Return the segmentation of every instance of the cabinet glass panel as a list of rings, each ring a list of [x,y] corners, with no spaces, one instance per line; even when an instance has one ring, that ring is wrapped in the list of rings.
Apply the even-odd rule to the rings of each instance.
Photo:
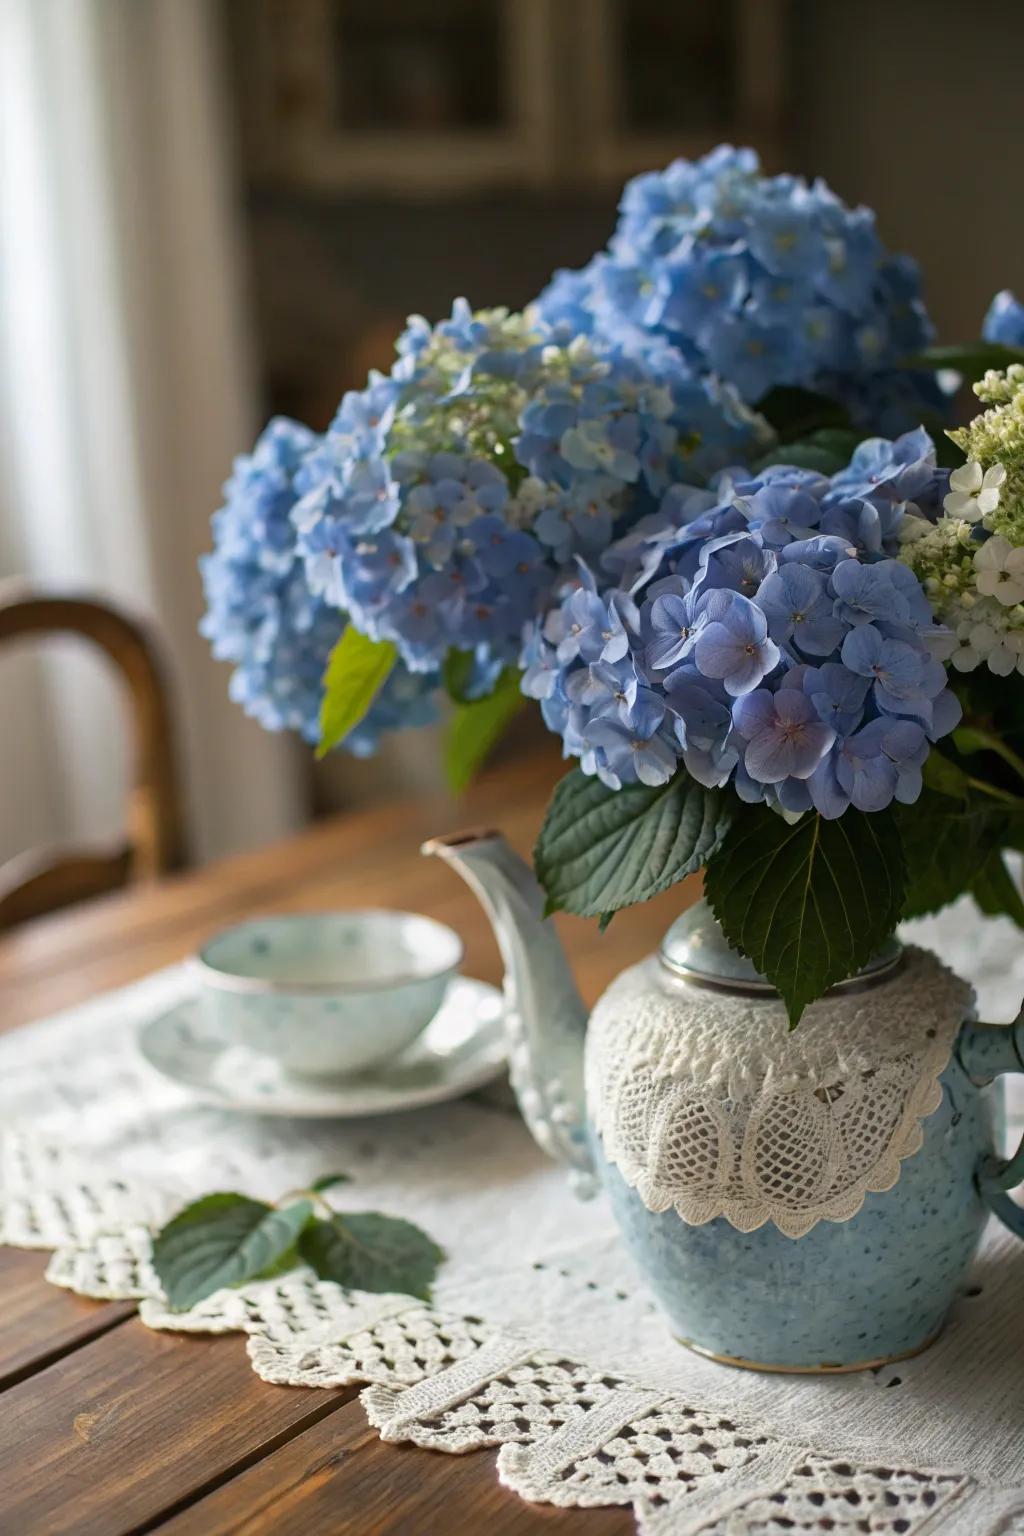
[[[625,132],[699,131],[732,122],[735,113],[736,81],[735,58],[736,6],[728,0],[673,0],[616,0],[617,25],[622,74],[620,96],[622,120],[619,125]]]
[[[501,0],[336,0],[333,17],[333,49],[335,120],[343,130],[420,131],[500,128],[507,119],[502,63]]]

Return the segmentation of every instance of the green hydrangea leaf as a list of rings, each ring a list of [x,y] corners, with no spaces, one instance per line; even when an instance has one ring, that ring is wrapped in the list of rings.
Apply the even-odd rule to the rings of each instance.
[[[891,810],[867,815],[852,809],[833,821],[808,812],[791,824],[764,806],[742,806],[718,853],[708,862],[704,892],[730,944],[747,955],[784,998],[793,1028],[807,1006],[833,985],[854,973],[875,953],[897,924],[904,898],[905,872],[899,830]]]
[[[312,1192],[319,1193],[338,1185],[351,1182],[351,1176],[345,1173],[328,1173],[317,1178],[309,1187]]]
[[[860,439],[856,432],[843,428],[825,428],[795,440],[780,444],[758,460],[754,468],[758,471],[775,464],[793,465],[831,476],[848,464]]]
[[[155,1238],[153,1245],[153,1266],[173,1310],[186,1310],[224,1286],[236,1286],[273,1269],[295,1245],[313,1212],[312,1202],[303,1198],[280,1210],[236,1193],[211,1193],[178,1213]]]
[[[392,641],[373,641],[349,625],[331,651],[324,679],[324,692],[320,715],[320,740],[316,754],[320,758],[340,743],[365,716],[397,661],[397,648]]]
[[[898,807],[897,814],[907,871],[907,887],[902,916],[909,918],[934,913],[970,889],[990,853],[1005,842],[1009,820],[1000,805],[974,797],[955,804],[947,793],[926,786],[914,805]]]
[[[502,672],[493,691],[480,699],[457,706],[449,725],[445,745],[445,766],[448,783],[455,793],[463,792],[514,719],[528,702],[519,690],[519,671],[511,666]]]
[[[406,1294],[430,1300],[430,1286],[445,1255],[442,1249],[421,1229],[408,1221],[373,1213],[337,1213],[330,1219],[315,1219],[303,1233],[299,1243],[300,1254],[321,1279],[333,1281],[348,1288],[372,1292]]]
[[[1016,814],[1008,817],[1005,830],[1001,839],[1002,847],[1024,853],[1024,815]]]
[[[1000,852],[994,850],[988,856],[970,887],[971,894],[980,910],[987,916],[1006,915],[1020,928],[1024,930],[1024,899]]]
[[[969,777],[965,771],[933,747],[923,765],[922,777],[925,784],[938,793],[966,801],[970,790]]]
[[[454,703],[462,705],[473,702],[466,692],[474,667],[474,651],[451,648],[446,653],[442,667],[442,680],[446,691]]]
[[[971,343],[933,346],[905,360],[902,366],[937,371],[948,369],[961,373],[969,383],[981,379],[989,369],[1004,371],[1014,363],[1024,363],[1024,349],[979,340]]]
[[[681,769],[664,788],[631,785],[614,792],[577,768],[560,781],[551,800],[534,853],[535,871],[547,895],[548,911],[563,909],[581,916],[599,916],[604,927],[617,909],[649,899],[702,867],[723,840],[736,802],[734,798],[700,785]]]
[[[799,386],[781,385],[775,387],[758,401],[756,408],[768,421],[783,442],[793,442],[821,429],[834,428],[850,428],[850,419],[847,410],[838,401]]]
[[[954,730],[952,739],[958,751],[966,755],[994,749],[998,751],[1001,744],[992,732],[969,724],[963,724]]]

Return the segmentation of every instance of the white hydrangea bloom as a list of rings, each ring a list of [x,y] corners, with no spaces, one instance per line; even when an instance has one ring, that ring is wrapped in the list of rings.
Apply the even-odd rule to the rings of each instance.
[[[1007,633],[1003,638],[1001,647],[1013,657],[1015,666],[1018,672],[1024,675],[1024,630],[1017,630]]]
[[[901,545],[908,545],[926,537],[931,532],[932,524],[923,517],[914,514],[907,509],[898,531],[898,538]]]
[[[996,631],[991,625],[965,617],[956,626],[955,632],[958,646],[951,658],[951,664],[958,672],[969,672],[975,670],[988,656],[997,639]]]
[[[974,556],[974,566],[977,573],[976,586],[978,592],[984,596],[993,597],[1005,607],[1012,607],[1024,601],[1024,547],[1014,547],[1003,536],[995,535],[982,544]]]
[[[1014,615],[992,598],[978,597],[967,603],[965,593],[956,611],[948,615],[955,637],[953,652],[949,659],[951,667],[962,673],[971,672],[983,664],[996,676],[1007,676],[1016,670],[1024,676],[1024,627],[1013,627]]]
[[[948,516],[976,522],[995,511],[999,505],[1000,489],[1006,480],[1006,470],[1002,464],[997,463],[984,470],[978,461],[972,460],[950,474],[951,489],[944,499],[944,511]]]
[[[987,658],[987,664],[990,671],[999,676],[1008,676],[1014,671],[1017,664],[1017,656],[1003,641],[991,650]]]

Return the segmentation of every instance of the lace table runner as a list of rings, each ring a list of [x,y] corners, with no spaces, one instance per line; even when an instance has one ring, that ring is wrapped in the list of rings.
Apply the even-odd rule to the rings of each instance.
[[[188,981],[177,968],[0,1041],[0,1122],[7,1126],[0,1166],[0,1241],[55,1250],[47,1278],[87,1296],[139,1298],[142,1319],[152,1328],[242,1333],[256,1373],[272,1383],[324,1386],[363,1382],[366,1413],[384,1439],[454,1452],[495,1445],[500,1479],[526,1499],[564,1506],[631,1505],[644,1536],[776,1536],[784,1530],[836,1536],[1022,1536],[1024,1526],[1024,1247],[993,1223],[968,1284],[939,1343],[917,1359],[851,1377],[767,1377],[716,1366],[675,1345],[619,1244],[604,1202],[579,1203],[507,1108],[478,1100],[359,1122],[291,1122],[225,1114],[159,1078],[134,1050],[136,1026],[187,994]],[[219,1186],[271,1198],[335,1169],[352,1174],[344,1204],[408,1216],[423,1226],[449,1253],[429,1307],[405,1297],[346,1292],[306,1271],[216,1294],[187,1314],[168,1313],[150,1265],[150,1234],[183,1200]],[[982,1016],[1009,1020],[1024,989],[1024,950],[1008,924],[980,924],[963,908],[911,929],[977,985]]]

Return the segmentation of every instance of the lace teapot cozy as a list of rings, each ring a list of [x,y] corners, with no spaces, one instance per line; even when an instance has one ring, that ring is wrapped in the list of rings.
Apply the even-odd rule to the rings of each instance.
[[[722,1217],[743,1232],[772,1221],[788,1237],[801,1237],[821,1220],[846,1221],[858,1213],[868,1192],[890,1189],[899,1179],[900,1163],[922,1146],[921,1120],[937,1108],[942,1094],[939,1078],[950,1058],[959,1027],[973,1007],[973,990],[926,951],[908,946],[897,969],[882,981],[836,990],[809,1008],[795,1031],[790,1031],[784,1004],[774,997],[675,980],[652,958],[622,974],[601,1000],[590,1021],[586,1057],[587,1095],[591,1122],[601,1138],[605,1155],[653,1212],[673,1208],[690,1225]]]

